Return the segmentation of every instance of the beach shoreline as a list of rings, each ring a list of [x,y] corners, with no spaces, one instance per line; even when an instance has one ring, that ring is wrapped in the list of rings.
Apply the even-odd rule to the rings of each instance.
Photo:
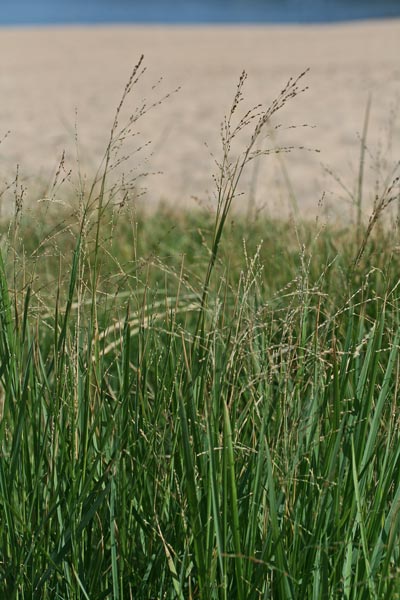
[[[294,150],[283,157],[264,157],[256,170],[250,170],[243,182],[243,192],[251,188],[257,206],[265,206],[271,214],[289,213],[293,208],[288,200],[289,192],[295,196],[301,214],[315,217],[321,197],[328,213],[339,214],[357,179],[361,134],[368,97],[371,101],[367,146],[371,164],[367,165],[365,177],[372,184],[377,178],[372,163],[381,160],[382,178],[400,158],[400,63],[400,20],[379,20],[320,25],[239,25],[159,26],[150,25],[74,26],[4,28],[0,30],[0,90],[2,101],[0,116],[0,138],[12,131],[0,145],[1,169],[0,180],[6,182],[14,177],[17,165],[29,191],[40,179],[44,194],[54,177],[60,158],[65,150],[65,170],[76,174],[79,169],[90,178],[97,168],[104,153],[115,111],[132,68],[143,52],[148,70],[133,91],[127,105],[127,116],[144,101],[150,104],[180,87],[179,92],[174,93],[137,123],[138,134],[128,148],[131,152],[151,142],[126,165],[136,173],[164,173],[138,179],[149,191],[137,201],[147,205],[156,205],[161,201],[185,208],[213,201],[214,156],[220,156],[219,127],[224,114],[229,110],[242,68],[248,73],[243,108],[259,103],[269,105],[288,79],[310,67],[304,82],[309,89],[284,107],[274,124],[283,124],[278,138],[264,140],[266,144],[304,146],[311,151]],[[238,199],[238,204],[248,202],[246,193]]]

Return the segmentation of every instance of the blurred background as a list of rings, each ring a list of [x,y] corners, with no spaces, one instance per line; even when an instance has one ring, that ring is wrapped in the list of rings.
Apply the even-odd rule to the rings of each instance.
[[[343,206],[351,208],[352,187],[358,180],[360,141],[369,97],[368,156],[365,176],[373,203],[376,185],[400,158],[400,0],[0,0],[0,98],[0,138],[11,132],[0,146],[1,179],[12,181],[18,164],[33,198],[52,182],[61,157],[65,151],[66,169],[93,177],[103,156],[116,107],[134,64],[143,52],[148,70],[134,90],[126,105],[127,116],[144,102],[158,107],[141,118],[134,137],[125,144],[124,151],[133,158],[128,167],[139,174],[137,188],[149,190],[143,201],[149,204],[164,201],[187,207],[213,202],[215,159],[220,153],[220,122],[231,104],[242,68],[248,73],[243,111],[261,102],[268,107],[288,80],[310,67],[303,84],[310,88],[280,112],[274,126],[284,125],[261,143],[267,146],[305,146],[311,150],[276,155],[248,171],[241,190],[255,207],[267,205],[273,215],[297,205],[309,216],[319,211],[321,197],[327,214],[344,214]],[[179,87],[160,107],[159,100]],[[246,142],[246,137],[237,139],[240,149]],[[136,144],[146,149],[136,155]],[[79,25],[71,28],[51,25]]]
[[[1,0],[0,15],[0,25],[92,24],[101,23],[240,23],[328,23],[340,21],[400,17],[400,0]]]

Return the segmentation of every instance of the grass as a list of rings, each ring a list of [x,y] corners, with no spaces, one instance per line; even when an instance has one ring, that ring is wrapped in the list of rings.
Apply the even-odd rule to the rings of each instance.
[[[178,214],[165,208],[152,215],[138,213],[125,187],[119,195],[109,178],[114,149],[128,129],[118,126],[120,107],[112,127],[104,162],[90,190],[79,188],[76,201],[61,207],[50,203],[32,211],[23,210],[18,188],[15,217],[5,230],[1,245],[0,278],[0,507],[0,590],[6,599],[46,598],[183,599],[391,599],[400,597],[399,546],[400,521],[399,334],[399,276],[398,229],[381,224],[381,214],[397,198],[398,181],[386,186],[366,226],[360,222],[362,171],[355,200],[357,228],[255,219],[231,214],[242,172],[258,154],[256,142],[280,107],[301,91],[298,80],[291,80],[268,110],[259,107],[234,121],[241,101],[244,74],[222,130],[222,156],[217,168],[215,213]],[[232,139],[250,129],[246,149],[232,158]],[[142,68],[140,60],[125,91],[124,101]]]

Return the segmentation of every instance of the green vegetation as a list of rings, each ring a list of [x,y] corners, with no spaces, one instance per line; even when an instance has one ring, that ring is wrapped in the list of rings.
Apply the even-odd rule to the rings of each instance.
[[[37,212],[18,210],[2,237],[0,271],[0,596],[10,599],[204,599],[391,599],[400,597],[399,546],[400,521],[399,334],[400,307],[398,233],[396,226],[380,225],[380,213],[396,198],[397,182],[386,186],[367,226],[322,227],[314,223],[289,223],[247,218],[230,212],[240,174],[253,157],[257,137],[277,109],[297,92],[298,79],[289,83],[270,110],[247,115],[239,122],[252,128],[247,149],[232,162],[229,143],[236,130],[231,124],[240,100],[244,76],[223,130],[223,156],[220,163],[215,213],[178,214],[164,209],[155,214],[138,214],[124,192],[120,197],[108,182],[112,151],[120,136],[117,112],[103,166],[91,190],[80,189],[76,202],[61,209],[51,201]]]

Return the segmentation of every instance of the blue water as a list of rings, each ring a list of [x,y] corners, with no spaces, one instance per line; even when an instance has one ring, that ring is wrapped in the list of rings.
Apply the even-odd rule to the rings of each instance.
[[[0,25],[61,24],[130,23],[289,23],[326,23],[339,21],[378,18],[400,17],[400,0],[0,0]]]

